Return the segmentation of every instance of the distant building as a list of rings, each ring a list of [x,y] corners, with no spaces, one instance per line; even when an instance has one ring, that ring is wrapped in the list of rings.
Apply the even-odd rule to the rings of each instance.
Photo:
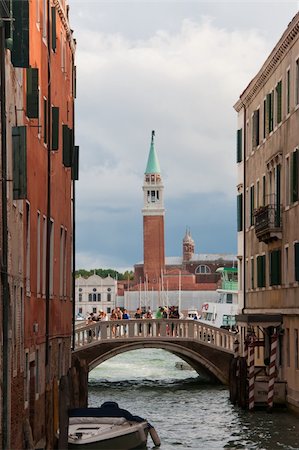
[[[92,312],[97,314],[101,311],[103,311],[109,315],[116,306],[117,290],[117,281],[110,276],[103,278],[95,274],[86,278],[81,276],[75,279],[76,318],[81,317],[85,318]]]
[[[124,306],[130,310],[134,309],[138,306],[155,308],[160,305],[179,305],[183,311],[195,307],[200,308],[203,302],[216,300],[220,296],[216,291],[221,277],[216,271],[219,267],[231,267],[237,264],[236,255],[226,254],[194,254],[195,246],[190,230],[187,230],[183,240],[182,256],[176,257],[165,257],[164,232],[164,189],[160,166],[154,144],[154,132],[152,132],[150,148],[143,184],[143,228],[144,260],[134,265],[134,284],[124,291]]]
[[[270,364],[270,353],[275,356],[275,380],[287,383],[287,400],[289,405],[299,410],[299,252],[299,78],[299,14],[296,14],[257,74],[242,93],[235,106],[238,116],[237,147],[237,160],[238,180],[237,191],[238,221],[239,301],[244,313],[238,318],[243,337],[264,343],[256,349],[255,365],[262,372],[261,367],[268,375]]]

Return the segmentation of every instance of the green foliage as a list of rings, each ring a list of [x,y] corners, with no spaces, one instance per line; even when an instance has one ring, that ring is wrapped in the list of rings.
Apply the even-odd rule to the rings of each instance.
[[[84,278],[88,278],[90,276],[94,274],[101,276],[102,278],[106,278],[110,275],[112,278],[120,280],[126,280],[129,278],[131,281],[134,277],[134,275],[133,271],[126,271],[123,273],[121,273],[113,269],[102,269],[98,268],[100,269],[94,269],[88,270],[84,269],[80,269],[75,272],[75,276],[76,278],[80,276]]]

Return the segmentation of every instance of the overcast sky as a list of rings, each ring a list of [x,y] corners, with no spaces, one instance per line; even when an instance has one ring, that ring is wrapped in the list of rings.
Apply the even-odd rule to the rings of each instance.
[[[298,9],[298,1],[211,1],[166,0],[106,1],[70,0],[70,20],[77,42],[76,62],[77,66],[76,144],[80,145],[80,180],[76,183],[77,206],[77,268],[115,268],[123,271],[143,259],[142,213],[142,184],[150,145],[151,129],[156,131],[155,144],[159,159],[165,188],[165,230],[166,252],[167,256],[177,256],[182,254],[182,240],[187,226],[191,228],[197,253],[236,253],[236,129],[237,117],[233,107],[239,96],[261,66]]]

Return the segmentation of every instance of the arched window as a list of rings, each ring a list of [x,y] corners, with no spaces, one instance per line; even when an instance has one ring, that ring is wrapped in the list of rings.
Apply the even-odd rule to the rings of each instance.
[[[88,301],[91,302],[92,300],[92,294],[90,294],[92,293],[88,294]]]
[[[196,268],[195,273],[196,274],[210,274],[211,272],[211,270],[209,266],[205,265],[200,265]]]
[[[82,293],[79,293],[79,302],[83,301],[82,300]]]
[[[111,295],[109,292],[107,295],[107,301],[111,301]]]
[[[97,295],[95,292],[93,295],[93,301],[97,301]]]
[[[98,292],[97,297],[98,301],[101,301],[101,294],[99,293]]]

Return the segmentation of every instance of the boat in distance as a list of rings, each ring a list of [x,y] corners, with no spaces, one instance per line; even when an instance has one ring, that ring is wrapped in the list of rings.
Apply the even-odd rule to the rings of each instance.
[[[105,450],[130,450],[140,448],[145,448],[147,443],[148,434],[149,432],[156,446],[160,446],[160,440],[154,428],[150,425],[146,419],[133,415],[128,411],[120,408],[116,402],[104,402],[100,408],[77,408],[69,410],[69,422],[68,449]]]

